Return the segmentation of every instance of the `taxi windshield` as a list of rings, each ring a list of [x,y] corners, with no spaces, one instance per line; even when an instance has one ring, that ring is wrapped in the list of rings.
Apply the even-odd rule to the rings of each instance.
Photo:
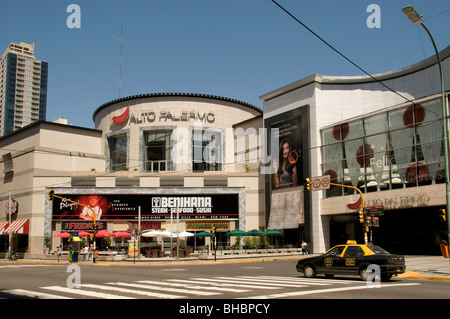
[[[389,254],[389,252],[378,246],[373,245],[369,245],[366,247],[376,254]]]

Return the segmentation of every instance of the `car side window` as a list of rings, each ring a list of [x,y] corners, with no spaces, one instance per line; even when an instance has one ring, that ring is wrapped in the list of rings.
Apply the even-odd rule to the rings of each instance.
[[[327,252],[325,256],[340,256],[342,253],[345,247],[346,246],[340,246],[333,248],[333,249],[328,252]]]
[[[346,251],[344,255],[344,257],[359,257],[364,256],[364,252],[360,246],[349,246]]]

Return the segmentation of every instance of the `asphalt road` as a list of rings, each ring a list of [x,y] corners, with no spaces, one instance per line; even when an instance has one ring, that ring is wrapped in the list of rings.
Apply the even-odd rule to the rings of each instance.
[[[176,300],[171,311],[188,311],[187,300],[191,301],[191,305],[220,300],[220,307],[216,311],[221,312],[228,311],[221,305],[226,301],[239,299],[247,304],[260,305],[258,309],[263,312],[263,304],[275,304],[281,300],[295,300],[304,299],[311,300],[352,299],[365,300],[426,299],[450,299],[450,282],[401,278],[394,277],[388,282],[367,284],[356,277],[335,276],[332,280],[320,276],[309,280],[295,270],[296,260],[280,260],[278,261],[221,263],[197,264],[145,265],[122,265],[102,266],[82,263],[73,265],[23,264],[0,264],[0,298],[5,299],[29,298],[34,299],[57,298],[61,297],[79,299],[113,298],[121,299],[130,298],[161,300]],[[207,308],[191,308],[197,312]]]

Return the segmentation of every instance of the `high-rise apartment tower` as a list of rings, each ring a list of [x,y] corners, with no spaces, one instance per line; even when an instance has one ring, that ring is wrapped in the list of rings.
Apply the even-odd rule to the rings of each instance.
[[[11,43],[2,55],[0,61],[0,136],[3,136],[29,124],[35,121],[46,119],[47,90],[48,72],[48,63],[36,59],[34,55],[34,44],[27,44],[22,42],[18,44]]]

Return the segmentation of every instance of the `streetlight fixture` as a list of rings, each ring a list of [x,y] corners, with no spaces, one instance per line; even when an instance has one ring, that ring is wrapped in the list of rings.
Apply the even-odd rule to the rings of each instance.
[[[447,117],[447,111],[445,95],[444,81],[442,64],[441,60],[440,55],[435,42],[430,32],[422,20],[422,16],[417,13],[415,9],[411,6],[405,6],[402,10],[408,18],[410,20],[416,25],[420,25],[424,28],[431,40],[437,57],[439,68],[441,84],[441,94],[443,117],[444,143],[444,151],[445,171],[446,193],[446,209],[447,217],[448,239],[448,243],[450,243],[450,190],[449,167],[448,138]]]

